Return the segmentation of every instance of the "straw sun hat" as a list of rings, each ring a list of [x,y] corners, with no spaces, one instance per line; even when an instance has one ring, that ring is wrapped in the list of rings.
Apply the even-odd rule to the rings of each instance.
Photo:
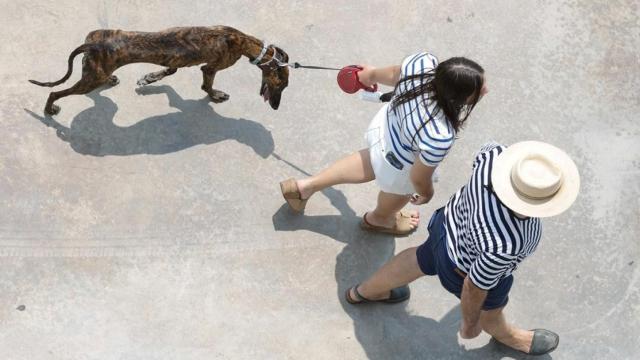
[[[533,141],[524,141],[509,146],[496,158],[492,171],[491,180],[493,189],[502,203],[515,212],[525,216],[542,218],[558,215],[569,208],[575,200],[579,192],[580,182],[578,170],[575,164],[564,151],[552,145],[543,142]]]

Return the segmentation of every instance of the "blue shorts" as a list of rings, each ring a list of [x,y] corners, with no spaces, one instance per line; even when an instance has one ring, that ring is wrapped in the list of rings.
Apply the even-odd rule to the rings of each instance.
[[[460,298],[462,290],[464,279],[461,275],[454,271],[457,265],[448,257],[446,235],[444,220],[444,208],[440,208],[434,212],[428,227],[429,235],[425,243],[419,246],[417,250],[417,258],[419,266],[422,272],[427,275],[437,275],[444,288],[451,293]],[[501,279],[496,286],[488,291],[487,297],[483,305],[482,310],[488,310],[497,309],[505,306],[508,301],[508,294],[513,282],[513,275]]]

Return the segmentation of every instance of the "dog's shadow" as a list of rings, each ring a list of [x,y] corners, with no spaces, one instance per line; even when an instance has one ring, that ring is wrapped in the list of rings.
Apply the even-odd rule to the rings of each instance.
[[[393,305],[381,304],[367,304],[355,306],[347,303],[344,295],[348,288],[363,281],[393,256],[395,251],[395,238],[389,235],[365,233],[358,226],[360,218],[350,206],[344,194],[340,191],[333,188],[327,188],[322,192],[339,212],[339,215],[311,216],[292,214],[285,203],[271,218],[276,231],[290,231],[305,230],[318,233],[345,244],[344,249],[336,256],[335,277],[337,285],[337,295],[344,311],[352,319],[356,338],[364,350],[368,358],[376,360],[399,359],[499,359],[506,357],[517,359],[529,359],[530,357],[498,343],[493,340],[480,348],[466,349],[458,343],[457,333],[461,318],[460,305],[451,308],[442,319],[438,320],[412,314],[407,309],[408,302]],[[429,303],[429,299],[413,297],[410,301]],[[434,284],[434,291],[447,291]],[[552,359],[549,354],[536,359]],[[305,171],[289,163],[294,168],[306,174]]]
[[[267,158],[274,150],[274,143],[271,133],[261,124],[252,120],[227,118],[217,114],[211,106],[208,98],[196,100],[186,100],[180,97],[171,86],[148,86],[135,90],[139,95],[166,94],[170,106],[179,111],[143,119],[130,126],[119,126],[114,123],[114,118],[118,108],[112,100],[100,94],[103,88],[86,95],[94,101],[93,106],[77,114],[68,127],[58,122],[50,116],[40,116],[29,110],[25,109],[30,115],[46,125],[54,128],[59,138],[69,143],[73,150],[81,154],[97,156],[114,155],[122,156],[141,154],[167,154],[202,144],[211,144],[230,139],[235,140],[252,148],[254,152],[263,158]]]

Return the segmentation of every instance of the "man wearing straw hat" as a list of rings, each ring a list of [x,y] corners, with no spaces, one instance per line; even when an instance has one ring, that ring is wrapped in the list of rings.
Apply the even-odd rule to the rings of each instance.
[[[437,275],[442,285],[461,300],[462,322],[460,328],[460,336],[467,339],[477,337],[483,329],[501,343],[528,354],[541,355],[553,351],[559,343],[559,335],[544,329],[524,330],[507,323],[502,311],[508,302],[508,294],[513,282],[512,273],[521,261],[534,252],[541,237],[541,218],[555,216],[569,208],[576,198],[579,190],[579,175],[576,165],[565,152],[549,144],[535,141],[525,141],[507,147],[494,143],[486,144],[476,156],[470,181],[451,197],[445,206],[435,211],[429,223],[429,238],[421,246],[407,249],[394,257],[366,281],[347,290],[346,299],[351,304],[374,302],[394,303],[408,299],[410,294],[407,284],[425,275]]]

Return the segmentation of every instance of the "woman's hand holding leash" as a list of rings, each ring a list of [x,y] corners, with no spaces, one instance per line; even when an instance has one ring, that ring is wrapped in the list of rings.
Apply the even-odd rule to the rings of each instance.
[[[375,76],[374,72],[376,69],[375,67],[367,65],[358,65],[363,69],[358,72],[358,78],[361,83],[367,87],[370,87],[376,84],[377,82],[374,76]]]

